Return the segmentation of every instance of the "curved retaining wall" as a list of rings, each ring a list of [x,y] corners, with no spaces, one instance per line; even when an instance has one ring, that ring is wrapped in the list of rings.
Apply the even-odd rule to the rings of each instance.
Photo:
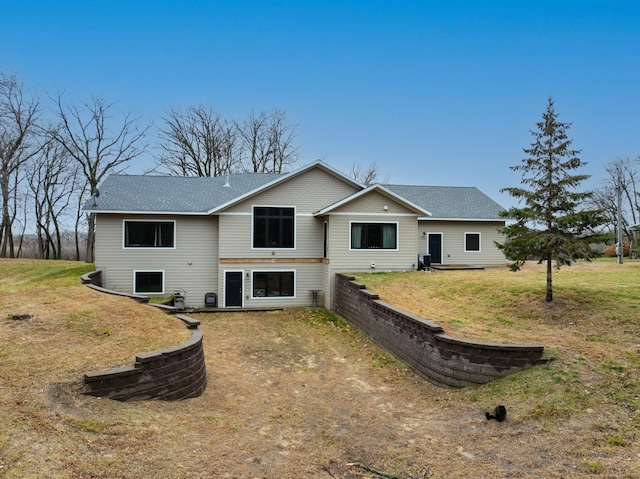
[[[206,388],[207,378],[203,344],[203,332],[197,329],[200,321],[181,315],[177,315],[187,328],[193,330],[191,338],[182,344],[161,351],[137,355],[133,367],[114,369],[102,372],[85,373],[84,380],[87,390],[85,394],[123,401],[148,400],[180,400],[200,396]],[[122,294],[101,288],[94,281],[99,275],[90,276],[84,275],[82,281],[94,289],[111,294]],[[148,298],[136,296],[132,298],[141,301]]]
[[[520,371],[525,368],[543,362],[542,356],[544,348],[540,345],[515,345],[479,342],[460,339],[446,335],[441,326],[388,304],[380,300],[378,295],[366,289],[365,285],[355,282],[353,277],[336,274],[334,311],[410,367],[419,375],[437,385],[449,387],[462,387],[475,384],[483,384],[495,379]]]
[[[146,400],[154,399],[159,400],[178,400],[196,397],[202,394],[206,387],[207,380],[202,342],[203,336],[201,330],[194,330],[190,340],[178,346],[161,351],[136,356],[134,367],[123,368],[85,374],[84,380],[89,390],[85,394],[123,401]]]

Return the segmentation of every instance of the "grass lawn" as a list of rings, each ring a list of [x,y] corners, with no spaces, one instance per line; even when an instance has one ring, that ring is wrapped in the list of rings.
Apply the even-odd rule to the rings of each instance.
[[[79,277],[92,266],[73,262],[0,260],[0,478],[21,478],[335,478],[343,479],[404,478],[639,478],[640,471],[640,262],[594,261],[554,271],[554,303],[544,303],[545,272],[542,266],[529,265],[519,274],[500,268],[482,270],[366,274],[358,278],[385,301],[441,324],[449,335],[490,341],[544,344],[549,362],[488,384],[457,390],[439,388],[420,379],[337,317],[321,309],[301,308],[268,313],[197,314],[203,334],[209,384],[202,397],[175,403],[152,402],[122,403],[81,395],[84,372],[131,365],[136,355],[184,342],[190,335],[180,321],[134,301],[99,293],[79,284]],[[507,405],[509,415],[505,422],[486,421],[483,414],[499,403]],[[13,313],[31,313],[30,319],[7,319]],[[360,463],[388,475],[383,476],[360,467]]]

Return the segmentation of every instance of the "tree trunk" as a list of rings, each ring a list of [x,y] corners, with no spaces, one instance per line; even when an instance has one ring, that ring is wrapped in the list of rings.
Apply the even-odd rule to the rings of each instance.
[[[552,259],[550,255],[547,258],[547,270],[546,293],[546,301],[550,303],[553,299],[552,284]]]
[[[7,257],[12,258],[14,257],[14,250],[12,230],[12,222],[9,209],[10,193],[9,189],[8,178],[3,178],[1,186],[2,194],[2,203],[3,207],[2,212],[2,227],[0,228],[2,232],[2,236],[0,239],[0,257],[5,258]]]
[[[95,232],[95,214],[92,213],[88,215],[88,223],[86,251],[85,262],[90,263],[94,263],[94,254]]]

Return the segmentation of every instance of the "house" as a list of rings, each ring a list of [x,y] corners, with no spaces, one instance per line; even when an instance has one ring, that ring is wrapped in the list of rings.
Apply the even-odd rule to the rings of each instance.
[[[331,308],[333,280],[336,272],[415,270],[419,253],[430,253],[432,263],[486,265],[503,265],[506,259],[493,243],[502,239],[496,229],[505,223],[499,216],[502,207],[475,188],[462,188],[386,185],[364,186],[322,162],[315,162],[296,171],[285,174],[242,173],[213,178],[111,175],[100,185],[100,196],[90,199],[84,209],[96,215],[95,262],[106,288],[123,292],[147,295],[171,295],[177,288],[186,291],[185,306],[202,307],[215,301],[218,308],[252,308],[319,305]]]

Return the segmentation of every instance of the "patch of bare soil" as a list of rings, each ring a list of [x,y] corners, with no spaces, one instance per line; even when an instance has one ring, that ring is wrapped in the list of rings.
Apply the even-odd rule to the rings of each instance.
[[[582,457],[596,433],[586,424],[521,418],[517,407],[510,408],[507,422],[486,421],[484,411],[490,406],[462,399],[460,393],[435,387],[414,376],[356,332],[315,320],[316,312],[297,310],[277,313],[201,315],[209,380],[208,388],[201,398],[175,403],[147,402],[121,403],[79,395],[79,383],[39,385],[24,393],[26,397],[45,395],[44,407],[31,410],[39,419],[28,418],[20,435],[3,443],[5,477],[234,478],[322,478],[360,479],[380,477],[415,478],[585,477]],[[5,460],[11,456],[20,466]],[[15,448],[23,451],[16,457]]]

